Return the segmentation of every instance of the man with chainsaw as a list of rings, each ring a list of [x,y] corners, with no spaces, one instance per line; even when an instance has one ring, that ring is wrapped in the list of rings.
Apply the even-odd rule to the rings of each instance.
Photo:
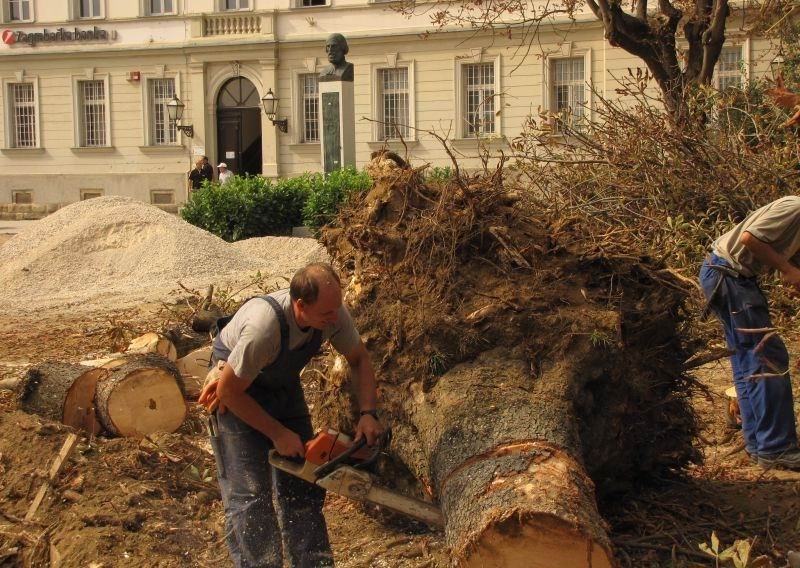
[[[198,401],[211,411],[210,428],[226,518],[227,543],[236,568],[283,568],[285,557],[292,568],[316,568],[334,565],[322,509],[325,490],[270,466],[267,453],[273,448],[282,456],[303,459],[305,443],[313,437],[312,427],[300,380],[300,371],[318,352],[323,341],[327,340],[349,363],[355,384],[360,413],[355,439],[363,437],[373,446],[382,432],[376,410],[377,396],[374,372],[368,353],[343,302],[339,277],[329,264],[315,263],[300,269],[292,278],[289,289],[249,300],[230,318],[222,318],[217,325],[218,332],[213,343],[212,368],[220,368],[219,379],[208,382]]]
[[[800,471],[800,451],[798,445],[789,368],[789,356],[785,345],[772,326],[767,301],[760,289],[756,277],[777,269],[785,284],[800,292],[800,196],[789,196],[777,200],[751,213],[740,224],[714,241],[712,254],[703,263],[700,274],[700,282],[708,302],[708,309],[718,316],[723,325],[728,346],[733,352],[731,360],[737,397],[741,413],[742,429],[747,453],[764,468],[778,467]]]

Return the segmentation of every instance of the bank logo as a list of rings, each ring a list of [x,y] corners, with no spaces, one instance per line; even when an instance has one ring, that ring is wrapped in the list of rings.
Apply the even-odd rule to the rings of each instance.
[[[2,34],[2,40],[5,44],[10,45],[14,44],[16,41],[15,32],[11,30],[4,30]]]

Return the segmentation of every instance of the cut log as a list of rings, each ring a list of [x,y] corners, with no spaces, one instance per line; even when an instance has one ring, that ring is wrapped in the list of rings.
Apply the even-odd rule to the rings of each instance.
[[[177,360],[177,351],[173,342],[169,339],[157,333],[150,332],[138,337],[133,340],[125,352],[132,354],[147,354],[151,353],[160,355],[167,358],[173,362]]]
[[[112,353],[106,357],[95,359],[81,361],[80,364],[84,366],[98,368],[96,367],[109,368],[113,368],[125,363],[130,356],[123,353]]]
[[[180,427],[186,416],[186,409],[180,373],[173,363],[161,356],[149,354],[132,359],[122,366],[110,370],[108,376],[101,381],[97,388],[96,401],[99,419],[104,426],[111,434],[130,437],[142,437],[157,432],[173,432]]]
[[[181,374],[187,398],[192,399],[197,399],[202,389],[204,380],[209,370],[210,363],[212,352],[212,346],[207,346],[190,353],[176,362],[176,366]]]
[[[108,374],[107,370],[99,368],[92,369],[81,365],[51,361],[30,369],[22,380],[20,401],[22,410],[96,434],[101,430],[97,421],[94,404],[94,397],[98,381]]]

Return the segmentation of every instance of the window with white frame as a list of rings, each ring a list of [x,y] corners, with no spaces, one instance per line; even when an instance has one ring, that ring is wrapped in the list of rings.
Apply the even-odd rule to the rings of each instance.
[[[378,140],[385,140],[403,138],[408,138],[410,131],[410,104],[409,71],[408,67],[378,69],[377,73],[378,89]]]
[[[586,93],[585,70],[585,60],[582,56],[574,58],[556,59],[551,60],[551,111],[559,116],[556,126],[556,130],[563,130],[563,121],[568,123],[577,130],[581,128],[585,112]]]
[[[10,117],[10,138],[9,142],[12,147],[21,148],[37,148],[37,130],[36,95],[33,83],[26,82],[24,83],[13,83],[9,84]]]
[[[4,0],[4,19],[9,22],[20,21],[28,21],[32,19],[31,6],[32,0]]]
[[[80,137],[79,144],[83,147],[100,147],[108,145],[108,139],[106,115],[106,96],[104,80],[88,80],[86,81],[78,81],[78,104],[79,131]]]
[[[742,55],[742,49],[739,45],[732,47],[724,47],[721,52],[715,70],[715,83],[717,88],[723,91],[732,88],[742,89],[744,78],[743,73],[744,61]]]
[[[172,145],[177,143],[177,129],[174,122],[169,121],[167,105],[175,94],[175,80],[171,78],[155,78],[148,80],[148,109],[149,119],[150,145]]]
[[[74,0],[77,4],[77,12],[76,16],[83,19],[102,18],[102,0]]]
[[[220,0],[220,9],[224,11],[228,11],[245,10],[249,9],[250,5],[250,0]]]
[[[328,6],[328,0],[300,0],[299,7],[307,7]]]
[[[148,15],[161,15],[176,14],[175,6],[178,0],[147,0],[148,4],[148,9],[147,11]]]
[[[464,137],[476,137],[495,133],[496,129],[495,112],[495,65],[493,61],[488,63],[479,63],[465,64],[461,66],[463,93],[462,97],[464,113]]]
[[[302,137],[301,142],[306,143],[315,143],[320,141],[319,98],[318,74],[314,73],[301,74],[299,78],[299,83],[302,124]]]

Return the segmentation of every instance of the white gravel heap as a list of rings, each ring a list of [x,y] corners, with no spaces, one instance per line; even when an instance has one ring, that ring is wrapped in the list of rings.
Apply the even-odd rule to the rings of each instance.
[[[327,259],[324,251],[314,239],[283,237],[262,237],[231,244],[168,213],[137,200],[123,197],[101,197],[72,204],[31,225],[0,247],[0,308],[4,311],[22,311],[63,307],[88,309],[133,307],[142,303],[166,300],[179,281],[190,287],[200,288],[210,284],[235,286],[249,283],[258,270],[269,279],[289,278],[300,267],[309,262]]]

